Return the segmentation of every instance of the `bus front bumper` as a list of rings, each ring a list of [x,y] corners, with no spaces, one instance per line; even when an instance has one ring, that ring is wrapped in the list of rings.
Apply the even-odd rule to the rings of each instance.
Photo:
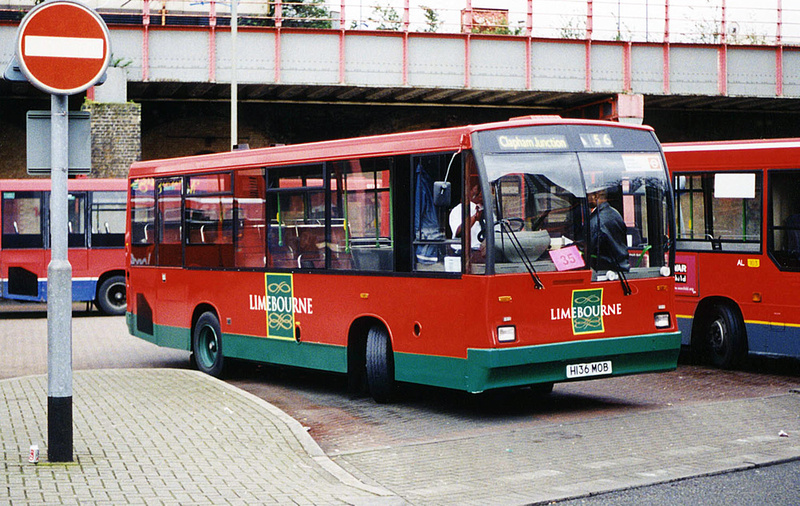
[[[484,349],[469,349],[467,358],[463,359],[395,353],[396,380],[433,385],[476,393],[492,389],[561,382],[586,380],[635,374],[667,371],[676,369],[681,346],[681,333],[673,332],[600,339],[595,339],[534,346]]]

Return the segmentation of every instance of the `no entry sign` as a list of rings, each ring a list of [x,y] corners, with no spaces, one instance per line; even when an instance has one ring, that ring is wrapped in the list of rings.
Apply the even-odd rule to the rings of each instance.
[[[103,76],[110,59],[109,33],[106,24],[96,12],[76,2],[68,1],[56,1],[41,4],[32,9],[22,20],[17,34],[16,55],[22,72],[34,86],[48,93],[58,95],[70,95],[82,92],[94,84]]]

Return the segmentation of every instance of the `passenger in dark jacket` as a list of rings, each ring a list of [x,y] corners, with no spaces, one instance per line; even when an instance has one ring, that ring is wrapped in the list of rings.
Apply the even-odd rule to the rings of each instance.
[[[630,270],[627,246],[627,229],[623,219],[619,212],[607,202],[607,191],[603,189],[588,194],[587,198],[590,209],[590,257],[592,267],[596,270],[609,270],[626,272]]]

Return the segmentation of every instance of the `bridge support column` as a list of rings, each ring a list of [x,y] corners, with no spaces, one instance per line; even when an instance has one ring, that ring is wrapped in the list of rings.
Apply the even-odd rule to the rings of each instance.
[[[141,160],[141,104],[128,102],[127,97],[127,76],[124,68],[111,67],[107,71],[108,77],[105,83],[86,90],[88,100],[81,108],[91,113],[91,134],[92,168],[91,177],[125,178],[132,162]]]
[[[642,124],[643,120],[644,97],[640,94],[617,94],[612,100],[612,117],[603,119],[609,119],[628,124]]]

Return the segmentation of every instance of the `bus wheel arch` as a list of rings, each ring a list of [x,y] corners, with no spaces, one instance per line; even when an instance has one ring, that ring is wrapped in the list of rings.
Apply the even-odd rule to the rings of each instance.
[[[218,315],[212,306],[202,305],[196,308],[192,318],[191,349],[193,363],[200,371],[215,377],[221,377],[225,364],[223,352],[221,327]]]
[[[692,330],[691,345],[692,354],[696,361],[725,369],[733,368],[741,364],[747,356],[748,348],[746,329],[741,311],[736,303],[729,299],[721,297],[713,297],[702,301],[697,307],[695,315],[695,323]]]
[[[104,314],[116,316],[124,315],[127,309],[126,292],[126,281],[124,271],[113,271],[105,273],[98,279],[96,291],[95,304]]]
[[[352,323],[348,337],[348,381],[351,391],[361,391],[365,390],[379,403],[385,403],[391,400],[395,385],[394,360],[393,348],[389,331],[387,325],[376,317],[362,317]]]

